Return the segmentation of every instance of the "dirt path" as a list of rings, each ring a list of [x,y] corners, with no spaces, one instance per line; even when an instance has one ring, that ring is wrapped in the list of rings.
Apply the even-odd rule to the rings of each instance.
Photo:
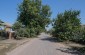
[[[12,51],[6,54],[9,55],[76,55],[74,54],[69,51],[70,52],[66,51],[69,47],[62,44],[53,42],[50,38],[49,35],[42,33],[39,37],[39,38],[34,39],[29,42],[25,44],[20,46]]]

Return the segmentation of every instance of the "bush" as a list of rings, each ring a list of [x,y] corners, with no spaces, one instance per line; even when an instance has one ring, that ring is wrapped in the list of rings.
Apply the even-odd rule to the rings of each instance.
[[[21,28],[15,32],[15,36],[17,37],[14,38],[24,37],[28,37],[26,38],[30,37],[29,32],[29,31],[23,28]]]
[[[85,43],[85,28],[83,29],[81,29],[80,33],[79,33],[81,37],[80,37],[79,41]]]
[[[34,28],[25,27],[24,25],[21,24],[23,23],[17,22],[13,25],[12,29],[13,28],[14,31],[15,29],[15,36],[14,34],[15,38],[21,38],[19,37],[23,38],[21,37],[28,37],[26,38],[31,37],[36,37],[37,33],[36,29]]]
[[[26,37],[30,37],[30,35],[29,32],[30,34],[29,30],[30,29],[28,29],[23,25],[21,24],[23,23],[17,22],[16,21],[12,28],[15,32],[14,37],[15,38]]]

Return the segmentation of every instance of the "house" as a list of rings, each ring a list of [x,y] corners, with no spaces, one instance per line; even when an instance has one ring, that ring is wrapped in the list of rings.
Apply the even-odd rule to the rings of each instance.
[[[4,25],[4,29],[6,32],[10,32],[12,28],[12,25],[8,23],[2,23],[3,27]]]
[[[1,29],[2,29],[9,35],[5,35],[8,36],[9,39],[12,39],[13,38],[12,35],[14,32],[13,30],[12,32],[12,25],[8,23],[3,22],[1,23],[0,23],[2,27]]]

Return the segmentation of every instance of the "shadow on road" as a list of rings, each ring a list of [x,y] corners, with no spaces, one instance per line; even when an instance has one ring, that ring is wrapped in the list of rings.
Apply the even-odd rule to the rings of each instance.
[[[46,36],[46,38],[42,38],[39,40],[47,41],[54,42],[58,42],[56,38]]]
[[[58,50],[62,52],[71,54],[76,55],[85,55],[85,54],[82,53],[84,53],[83,50],[84,49],[85,52],[85,46],[84,48],[78,48],[80,47],[76,48],[78,47],[73,47],[69,46],[71,47],[69,48],[62,47],[60,48],[55,49]],[[55,42],[58,43],[63,41],[59,41],[57,38],[45,36],[47,37],[39,39],[45,41]]]
[[[65,53],[76,55],[83,55],[85,54],[81,53],[75,49],[71,48],[60,48],[55,50],[58,50]]]

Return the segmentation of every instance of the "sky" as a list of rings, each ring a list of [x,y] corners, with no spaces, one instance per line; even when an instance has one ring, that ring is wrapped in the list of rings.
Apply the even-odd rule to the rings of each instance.
[[[80,16],[82,25],[83,24],[85,24],[85,0],[42,0],[42,4],[47,5],[49,5],[51,9],[52,14],[51,17],[52,19],[56,17],[58,13],[65,12],[63,11],[71,9],[74,10],[80,10],[81,11]],[[16,21],[17,17],[18,13],[17,15],[18,7],[18,5],[24,0],[0,0],[0,19],[5,22],[12,24]],[[49,30],[51,27],[50,25]]]

